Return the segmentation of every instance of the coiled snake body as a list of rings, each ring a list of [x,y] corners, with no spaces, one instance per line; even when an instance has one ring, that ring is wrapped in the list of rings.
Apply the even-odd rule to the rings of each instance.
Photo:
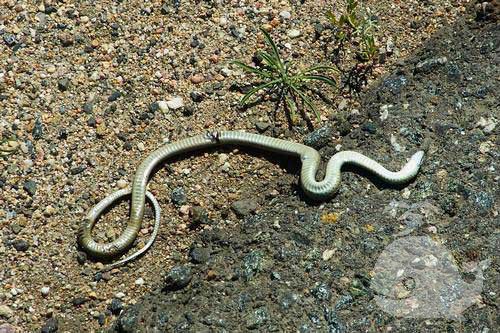
[[[122,254],[131,247],[141,227],[144,211],[146,197],[152,202],[155,212],[155,224],[153,233],[147,244],[140,250],[131,256],[113,264],[109,268],[118,266],[135,258],[146,251],[152,244],[158,232],[160,216],[160,211],[158,203],[152,194],[146,190],[149,178],[154,168],[160,163],[170,157],[191,151],[222,145],[237,145],[253,147],[273,152],[299,157],[302,163],[300,178],[302,188],[307,196],[316,200],[325,200],[333,196],[338,189],[341,179],[341,167],[345,164],[351,164],[365,169],[376,175],[389,184],[399,184],[407,182],[417,175],[424,156],[424,151],[419,151],[413,155],[404,167],[399,172],[391,172],[375,161],[359,153],[352,151],[342,151],[332,156],[327,165],[326,174],[323,180],[317,181],[315,177],[319,166],[320,156],[316,150],[306,145],[260,135],[237,131],[222,131],[209,133],[188,138],[172,143],[163,146],[154,151],[141,163],[136,172],[131,189],[125,189],[114,192],[105,198],[89,211],[78,232],[78,244],[90,255],[97,258],[110,259]],[[129,221],[123,233],[114,241],[107,243],[97,243],[91,236],[92,229],[101,213],[121,197],[131,194],[131,208]]]

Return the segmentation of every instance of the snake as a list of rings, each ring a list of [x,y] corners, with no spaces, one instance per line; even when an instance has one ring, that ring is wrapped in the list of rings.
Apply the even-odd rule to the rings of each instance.
[[[158,233],[160,222],[160,207],[153,194],[147,191],[147,184],[154,169],[168,158],[190,152],[220,146],[229,145],[243,146],[265,150],[270,152],[299,158],[301,162],[300,181],[301,187],[306,196],[315,201],[325,201],[332,198],[338,190],[341,182],[341,169],[343,165],[348,164],[367,170],[385,182],[391,185],[405,184],[412,180],[417,174],[422,164],[424,157],[424,151],[420,150],[413,154],[404,166],[397,172],[390,171],[374,160],[356,151],[340,151],[333,155],[327,163],[325,175],[322,180],[316,180],[316,176],[321,160],[321,156],[317,150],[307,145],[262,135],[240,131],[212,131],[163,145],[152,152],[141,162],[136,171],[131,188],[119,190],[107,196],[91,209],[82,222],[78,231],[77,240],[80,247],[90,256],[98,259],[111,260],[116,257],[122,255],[131,248],[140,230],[144,216],[146,198],[152,203],[155,219],[153,232],[148,242],[141,250],[126,258],[112,264],[106,268],[113,268],[126,263],[136,258],[145,252],[153,243]],[[131,196],[130,212],[129,219],[124,231],[113,241],[106,243],[95,242],[91,234],[92,230],[101,214],[109,207],[126,196]]]

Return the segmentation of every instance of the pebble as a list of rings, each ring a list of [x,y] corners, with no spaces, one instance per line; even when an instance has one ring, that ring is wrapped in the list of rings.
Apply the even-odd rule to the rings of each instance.
[[[74,38],[71,34],[67,33],[63,33],[59,35],[59,40],[62,46],[67,47],[71,46],[74,42]]]
[[[166,102],[167,107],[170,109],[175,110],[183,107],[184,105],[183,98],[179,97],[174,97],[174,98]]]
[[[58,331],[58,323],[57,319],[53,318],[49,318],[42,327],[41,329],[41,333],[54,333]]]
[[[135,280],[135,285],[142,286],[144,283],[145,282],[143,278],[141,277]]]
[[[157,104],[158,104],[158,108],[163,112],[167,112],[169,109],[168,105],[166,101],[158,101]]]
[[[209,224],[208,212],[202,207],[198,206],[193,206],[190,211],[192,223],[193,226],[197,226],[207,224]]]
[[[44,211],[44,215],[47,217],[51,216],[55,214],[56,210],[52,205],[48,205]]]
[[[42,287],[40,290],[40,291],[43,296],[47,296],[48,295],[50,291],[50,287],[44,286],[46,287]]]
[[[255,123],[255,125],[256,129],[261,133],[265,132],[270,126],[271,124],[267,122],[263,122],[259,121]]]
[[[318,150],[322,148],[327,145],[330,141],[334,134],[334,131],[332,127],[327,125],[315,130],[309,134],[305,136],[303,141],[305,145],[312,147]]]
[[[120,299],[116,298],[113,298],[108,308],[111,312],[112,314],[116,315],[120,314],[121,310],[123,309],[123,305]]]
[[[58,81],[58,89],[63,92],[68,90],[70,84],[70,80],[67,78],[63,78],[59,80]]]
[[[200,247],[196,247],[190,250],[189,256],[191,261],[192,262],[196,264],[202,264],[207,262],[210,258],[210,253],[209,249]]]
[[[143,142],[139,142],[138,144],[137,142],[137,147],[140,152],[141,150],[141,152],[145,150],[145,146]]]
[[[115,294],[115,297],[119,299],[121,299],[125,298],[126,295],[122,292],[119,292]]]
[[[204,94],[198,91],[192,91],[190,94],[190,98],[191,98],[193,102],[197,103],[201,102],[204,98]]]
[[[265,307],[261,307],[256,309],[250,313],[246,316],[245,317],[245,324],[247,329],[253,330],[259,328],[270,320],[270,316],[268,311]]]
[[[117,186],[118,188],[122,189],[126,187],[127,187],[128,182],[126,180],[122,179],[120,179],[119,181],[118,179]]]
[[[9,319],[14,313],[15,312],[6,305],[0,305],[0,318],[2,318]]]
[[[204,77],[202,75],[198,74],[191,76],[191,79],[190,79],[193,84],[198,84],[203,82],[204,81]]]
[[[185,287],[189,284],[192,278],[192,273],[190,268],[186,266],[175,266],[168,272],[165,278],[164,289],[170,291],[183,289]]]
[[[13,247],[18,251],[20,252],[24,252],[28,250],[29,248],[29,244],[24,240],[17,239],[12,242]]]
[[[182,187],[178,187],[174,189],[173,189],[171,193],[171,199],[174,205],[178,206],[182,206],[183,205],[187,202],[187,198],[184,190]]]
[[[122,95],[120,91],[114,91],[108,98],[108,102],[112,102],[117,100],[117,99],[121,97],[121,95]]]
[[[251,199],[244,199],[242,200],[236,201],[231,204],[231,208],[237,216],[241,218],[242,217],[246,216],[254,212],[258,209],[258,204],[255,200]]]
[[[183,205],[179,208],[179,212],[183,215],[185,216],[189,215],[190,209],[191,208],[190,205]]]
[[[289,29],[291,30],[287,30],[287,36],[291,38],[296,38],[300,36],[301,36],[301,31],[297,29]]]
[[[280,17],[285,20],[289,20],[291,17],[291,13],[289,11],[283,10],[285,11],[281,11],[279,14]]]

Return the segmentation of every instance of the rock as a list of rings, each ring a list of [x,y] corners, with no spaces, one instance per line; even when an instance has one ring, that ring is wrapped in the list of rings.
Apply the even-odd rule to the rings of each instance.
[[[11,325],[7,323],[3,323],[5,324],[0,324],[0,333],[16,333],[21,332],[21,329]]]
[[[255,124],[256,129],[261,133],[265,132],[269,128],[271,124],[270,123],[258,121]]]
[[[187,198],[184,190],[182,187],[178,187],[171,191],[171,199],[174,205],[178,206],[182,206],[183,205],[187,202]]]
[[[0,305],[0,318],[8,319],[11,318],[14,313],[15,312],[6,305]]]
[[[270,316],[268,310],[264,307],[260,307],[245,316],[245,325],[247,329],[253,330],[259,328],[270,320]]]
[[[291,13],[289,11],[283,10],[285,11],[281,11],[279,14],[280,17],[285,20],[289,20],[291,17]]]
[[[92,113],[93,107],[93,103],[91,102],[88,102],[84,103],[84,104],[82,108],[84,112],[88,114]]]
[[[78,166],[70,169],[70,174],[73,175],[77,175],[81,173],[86,170],[86,167],[82,165],[80,166]]]
[[[75,297],[72,301],[73,306],[77,307],[81,305],[82,305],[88,301],[88,299],[84,297]]]
[[[403,87],[405,87],[408,81],[407,77],[404,75],[394,75],[387,78],[383,81],[383,87],[388,89],[393,95],[399,95],[401,92]]]
[[[183,107],[184,105],[183,99],[180,97],[174,97],[174,98],[166,102],[167,107],[170,109],[175,110]]]
[[[231,204],[231,207],[235,214],[240,218],[250,214],[256,211],[258,207],[258,203],[255,200],[251,199],[245,199],[237,201],[236,201]]]
[[[36,193],[37,184],[35,181],[29,180],[24,183],[23,188],[30,196],[34,196]]]
[[[481,128],[484,133],[488,134],[492,132],[495,128],[497,123],[493,117],[487,118],[481,117],[479,121],[478,121],[476,125],[480,128]]]
[[[175,266],[168,272],[165,278],[164,289],[169,291],[173,291],[182,289],[187,286],[190,282],[192,278],[192,273],[190,268],[186,266]]]
[[[263,254],[259,251],[252,251],[243,257],[240,273],[241,277],[243,277],[245,281],[249,281],[261,271],[263,266],[264,261],[263,258]]]
[[[202,207],[198,206],[193,206],[191,209],[191,214],[192,226],[198,226],[202,225],[209,224],[209,220],[207,211]]]
[[[371,134],[376,134],[377,130],[376,131],[376,126],[375,124],[371,122],[366,122],[368,123],[364,123],[361,128],[362,128],[362,130]]]
[[[287,33],[286,31],[288,37],[292,38],[296,38],[300,36],[301,36],[301,31],[297,29],[289,29],[288,31],[287,29]]]
[[[122,309],[123,309],[123,305],[120,299],[114,298],[113,298],[108,308],[111,312],[111,313],[115,315],[119,315]]]
[[[93,127],[95,128],[97,124],[95,117],[91,116],[93,117],[91,117],[87,120],[87,124],[89,127]]]
[[[473,203],[477,208],[479,213],[483,215],[487,213],[493,206],[494,202],[494,198],[490,193],[482,191],[478,191],[480,192],[473,193],[473,194],[470,198],[473,202]]]
[[[28,250],[29,249],[29,245],[25,240],[17,239],[12,242],[12,246],[18,251],[20,252],[24,252]]]
[[[67,33],[63,33],[59,35],[59,40],[62,46],[67,47],[68,47],[74,44],[74,38],[71,34]]]
[[[157,102],[159,109],[163,112],[167,112],[169,109],[168,105],[166,101],[159,101]]]
[[[210,258],[210,253],[209,249],[200,247],[194,247],[196,248],[192,248],[189,254],[190,259],[192,263],[198,264],[202,264],[207,262]]]
[[[145,144],[142,142],[138,142],[137,145],[138,150],[141,151],[141,152],[145,150]]]
[[[141,277],[135,280],[135,285],[142,286],[144,283],[145,282],[143,278]]]
[[[41,333],[54,333],[58,331],[58,323],[57,319],[53,318],[49,318],[42,327],[41,329]]]
[[[3,36],[3,40],[6,45],[10,47],[11,47],[17,44],[17,40],[14,34],[9,33],[5,33]]]
[[[40,291],[42,295],[42,296],[46,296],[48,295],[50,291],[50,287],[45,286],[41,288]]]
[[[313,289],[312,288],[311,293],[317,300],[322,301],[326,301],[330,300],[332,295],[330,287],[324,283],[317,283]]]
[[[63,92],[68,90],[70,84],[70,80],[67,78],[63,78],[59,80],[58,81],[58,89]]]
[[[122,179],[121,179],[117,181],[117,187],[121,189],[126,188],[128,183],[126,180]]]
[[[41,120],[40,117],[37,117],[32,131],[33,139],[37,140],[42,138],[43,132],[43,125]]]
[[[198,103],[202,101],[203,101],[204,97],[203,93],[196,91],[192,91],[190,94],[190,98],[191,98],[193,102]]]
[[[81,265],[85,264],[85,263],[87,260],[87,255],[86,253],[82,251],[78,251],[77,254],[77,262]]]
[[[194,84],[198,84],[203,82],[204,81],[204,77],[200,74],[195,74],[197,75],[193,75],[190,80]]]
[[[113,102],[115,101],[122,96],[121,92],[119,91],[114,91],[108,98],[108,102]]]
[[[318,150],[323,147],[327,145],[330,141],[334,134],[334,132],[333,128],[327,125],[328,126],[325,126],[315,130],[307,135],[304,139],[304,144],[308,146],[312,147]]]
[[[435,58],[431,58],[425,59],[425,60],[418,63],[417,64],[415,68],[415,73],[425,73],[423,74],[429,73],[433,71],[437,68],[441,66],[446,64],[449,60],[445,57],[433,57]]]

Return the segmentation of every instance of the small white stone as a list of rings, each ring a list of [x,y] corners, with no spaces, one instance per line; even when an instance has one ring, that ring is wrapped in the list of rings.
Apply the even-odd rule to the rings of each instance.
[[[89,17],[85,16],[81,16],[80,18],[80,22],[83,23],[88,23],[89,21]]]
[[[44,288],[43,286],[40,290],[40,291],[43,296],[47,296],[49,294],[50,290],[50,288],[46,286]]]
[[[291,38],[296,38],[300,36],[301,35],[301,31],[297,29],[291,29],[287,31],[287,36]]]
[[[120,189],[122,189],[126,187],[127,185],[127,181],[123,179],[119,179],[121,180],[118,180],[117,185]]]
[[[222,153],[218,155],[219,164],[221,165],[225,163],[228,159],[229,158],[227,154]]]
[[[163,112],[167,112],[169,109],[168,105],[166,101],[158,101],[158,105],[159,109]]]
[[[167,105],[169,109],[175,110],[183,107],[184,105],[183,98],[181,97],[174,97],[174,98],[166,102]]]
[[[222,165],[221,170],[224,172],[228,172],[230,170],[231,166],[229,162],[226,162]]]
[[[143,151],[145,150],[145,146],[143,142],[140,142],[137,144],[137,148],[140,150],[138,151]]]
[[[142,286],[144,283],[144,279],[142,277],[138,278],[136,281],[135,279],[135,284],[139,286]]]
[[[324,261],[327,261],[332,258],[332,257],[336,251],[336,249],[328,249],[323,252],[322,257]]]
[[[56,66],[53,65],[53,64],[49,64],[51,65],[48,65],[46,70],[48,71],[46,72],[51,74],[55,72],[56,70]]]
[[[219,25],[224,26],[228,23],[228,21],[226,17],[222,16],[219,20]]]
[[[123,299],[126,295],[122,292],[119,292],[115,294],[115,297],[119,299]]]
[[[289,11],[283,10],[285,11],[282,11],[279,13],[280,17],[286,20],[290,19],[291,17],[291,13]]]

